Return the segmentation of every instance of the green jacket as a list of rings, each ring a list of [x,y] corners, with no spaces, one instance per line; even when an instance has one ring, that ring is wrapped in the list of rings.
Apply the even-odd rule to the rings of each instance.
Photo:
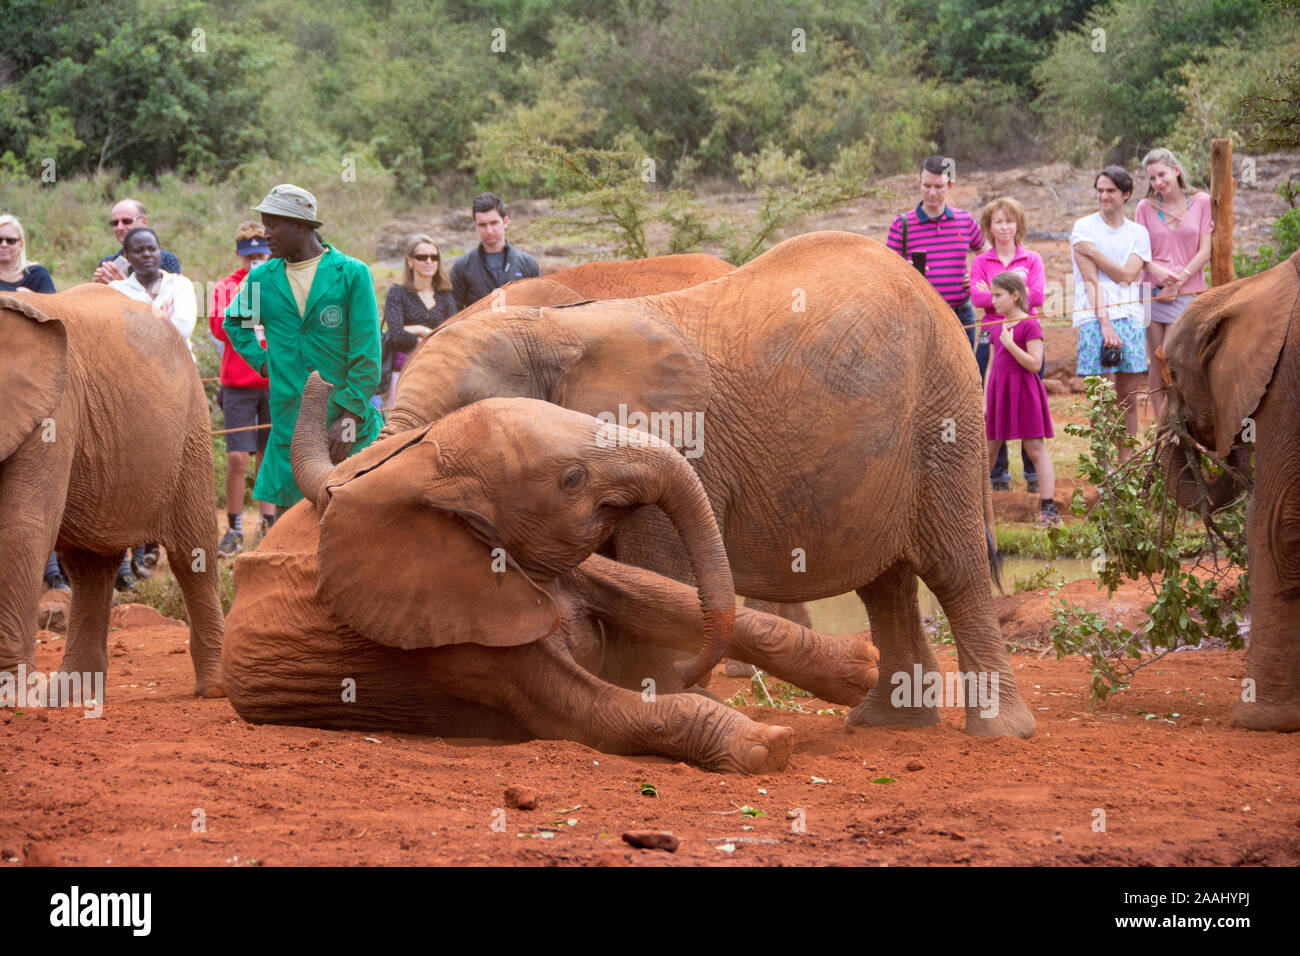
[[[372,276],[366,265],[327,246],[313,278],[303,317],[299,312],[286,276],[284,259],[272,259],[252,270],[240,292],[226,310],[223,325],[234,348],[255,371],[267,366],[270,380],[269,399],[272,426],[266,451],[258,471],[253,496],[281,507],[291,506],[304,497],[293,479],[289,455],[303,387],[313,369],[334,386],[326,421],[331,425],[345,410],[355,415],[359,423],[353,453],[373,442],[383,424],[381,412],[368,401],[377,392],[380,373],[380,326]],[[263,325],[267,346],[260,345],[253,327]]]

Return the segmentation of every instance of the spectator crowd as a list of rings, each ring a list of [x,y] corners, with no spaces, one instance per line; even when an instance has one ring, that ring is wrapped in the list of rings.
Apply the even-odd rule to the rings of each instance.
[[[1027,490],[1040,494],[1039,522],[1045,525],[1058,523],[1052,464],[1043,442],[1054,434],[1042,375],[1046,366],[1045,341],[1037,311],[1045,301],[1045,272],[1041,256],[1022,245],[1028,226],[1024,208],[1012,197],[999,197],[986,204],[978,217],[947,202],[956,180],[954,160],[936,154],[923,162],[918,180],[920,199],[915,208],[893,219],[886,243],[922,273],[951,309],[971,343],[985,387],[991,483],[994,490],[1010,489],[1005,442],[1019,439]],[[1124,214],[1135,188],[1133,177],[1122,166],[1106,166],[1093,179],[1098,211],[1075,221],[1070,237],[1074,294],[1071,320],[1077,336],[1077,375],[1102,375],[1114,383],[1130,435],[1138,431],[1138,395],[1149,392],[1153,413],[1159,414],[1163,401],[1156,352],[1194,294],[1203,290],[1213,227],[1208,194],[1189,190],[1181,165],[1168,149],[1153,149],[1141,161],[1149,187],[1130,221]],[[1128,457],[1128,448],[1117,450],[1121,461]]]
[[[225,418],[227,525],[218,550],[229,557],[244,548],[245,477],[252,468],[261,535],[273,524],[279,511],[301,500],[288,460],[303,385],[313,369],[334,385],[327,418],[331,455],[338,461],[375,440],[407,359],[423,340],[451,316],[508,282],[540,275],[536,260],[505,241],[509,219],[501,199],[487,192],[473,199],[471,212],[480,242],[448,267],[438,241],[424,233],[411,236],[404,250],[402,279],[387,290],[381,323],[370,268],[324,241],[314,195],[298,186],[283,183],[254,208],[261,220],[241,223],[234,233],[235,270],[213,286],[207,305],[207,327],[220,355],[218,400]],[[1029,224],[1023,206],[1011,196],[992,199],[975,215],[948,202],[957,176],[953,160],[933,155],[920,166],[918,203],[890,224],[886,244],[920,271],[947,305],[970,343],[984,386],[992,489],[1009,490],[1007,441],[1019,441],[1026,488],[1040,497],[1038,520],[1047,526],[1060,521],[1054,499],[1054,471],[1045,442],[1055,434],[1042,377],[1047,362],[1041,318],[1046,282],[1043,258],[1023,246]],[[1124,215],[1136,186],[1125,168],[1108,165],[1094,177],[1097,211],[1076,221],[1070,236],[1074,285],[1072,320],[1077,337],[1077,375],[1105,375],[1114,382],[1131,434],[1138,429],[1136,398],[1145,390],[1158,414],[1161,380],[1152,358],[1195,293],[1203,290],[1213,225],[1208,195],[1189,189],[1181,166],[1169,150],[1154,149],[1141,161],[1149,189],[1130,219]],[[174,253],[165,249],[141,202],[127,198],[113,205],[108,222],[119,248],[100,259],[91,278],[130,298],[153,305],[189,344],[199,317],[195,289]],[[13,215],[0,215],[0,290],[56,291],[50,271],[29,257],[22,225]],[[124,556],[116,587],[130,591],[157,561],[157,545],[145,542]],[[44,573],[47,588],[68,588],[54,553]]]

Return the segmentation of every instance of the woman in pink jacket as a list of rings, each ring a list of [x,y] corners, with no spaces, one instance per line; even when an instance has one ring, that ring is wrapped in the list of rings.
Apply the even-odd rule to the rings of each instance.
[[[1042,257],[1020,245],[1028,228],[1023,206],[1014,198],[1002,197],[989,202],[981,212],[980,223],[983,234],[992,242],[991,247],[978,255],[971,264],[971,300],[974,307],[984,311],[979,324],[976,355],[982,381],[985,375],[990,353],[990,339],[1000,336],[1003,316],[993,309],[991,278],[1004,272],[1014,272],[1023,279],[1028,290],[1028,314],[1036,316],[1045,296],[1045,272]],[[1010,490],[1010,481],[1006,445],[1002,443],[989,476],[995,490]],[[1038,476],[1034,465],[1022,448],[1022,463],[1028,491],[1038,493]],[[1046,356],[1037,374],[1041,380]]]

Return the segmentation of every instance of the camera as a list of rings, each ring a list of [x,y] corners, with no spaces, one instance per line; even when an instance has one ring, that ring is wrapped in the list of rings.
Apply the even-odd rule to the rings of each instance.
[[[1105,368],[1110,368],[1117,367],[1121,364],[1122,358],[1122,347],[1109,347],[1102,345],[1100,356],[1100,365]]]

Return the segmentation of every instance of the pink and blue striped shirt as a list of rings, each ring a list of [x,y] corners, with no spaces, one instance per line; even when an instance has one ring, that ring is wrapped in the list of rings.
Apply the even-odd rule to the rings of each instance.
[[[916,253],[926,253],[925,276],[949,305],[955,309],[969,299],[970,289],[967,267],[967,254],[983,249],[984,239],[980,227],[969,212],[948,205],[938,217],[929,218],[919,202],[914,209],[895,218],[890,227],[887,246],[903,256],[903,219],[907,220],[907,256]]]

